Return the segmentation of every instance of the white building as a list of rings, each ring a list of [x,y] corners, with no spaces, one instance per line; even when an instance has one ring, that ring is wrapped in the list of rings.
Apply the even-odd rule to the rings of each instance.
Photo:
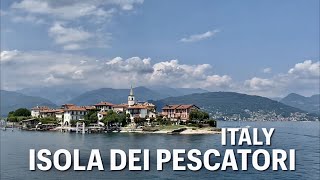
[[[64,112],[63,117],[63,124],[64,126],[68,126],[72,125],[70,123],[71,120],[75,120],[79,121],[80,120],[84,120],[84,116],[88,113],[87,112],[86,108],[73,105],[72,106],[68,106],[63,109]]]
[[[37,107],[33,107],[31,110],[31,115],[32,117],[36,117],[36,118],[40,117],[40,111],[47,110],[51,109],[50,108],[46,106],[35,106]]]
[[[108,102],[101,102],[94,105],[95,108],[100,110],[101,111],[105,111],[112,110],[113,104]]]

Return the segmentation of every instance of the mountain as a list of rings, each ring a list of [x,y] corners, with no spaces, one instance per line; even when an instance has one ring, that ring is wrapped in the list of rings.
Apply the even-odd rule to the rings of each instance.
[[[100,88],[102,89],[98,89],[86,92],[76,97],[69,101],[69,103],[71,103],[79,105],[91,105],[99,102],[104,101],[110,102],[116,104],[125,103],[127,102],[127,98],[130,91],[129,89],[122,89],[104,88]],[[145,87],[141,86],[133,89],[135,97],[137,101],[145,101],[153,99],[155,100],[160,99],[165,97],[167,97],[157,92],[151,90]]]
[[[146,88],[148,88],[163,95],[165,97],[173,97],[185,95],[189,94],[198,93],[204,93],[209,91],[199,88],[173,88],[165,86],[150,86]]]
[[[292,93],[280,100],[280,102],[290,106],[298,108],[306,111],[311,113],[320,114],[320,94],[314,95],[310,97],[306,97],[298,94]]]
[[[36,96],[48,99],[56,104],[60,105],[67,102],[85,92],[89,89],[87,88],[86,88],[81,85],[73,85],[67,86],[63,85],[65,86],[58,86],[42,87],[30,88],[26,88],[16,91],[17,92],[30,96]]]
[[[0,100],[1,100],[0,104],[1,116],[7,116],[8,112],[15,110],[19,108],[31,108],[38,105],[41,106],[57,107],[56,106],[54,103],[47,99],[39,97],[32,96],[28,96],[20,93],[9,91],[1,90],[0,93]]]
[[[275,101],[279,101],[278,102],[283,98],[281,97],[270,97],[268,98]]]
[[[80,105],[88,105],[103,101],[107,101],[116,104],[124,103],[127,102],[127,98],[130,90],[128,89],[123,89],[103,88],[94,90],[88,91],[70,100],[69,103]],[[169,97],[179,96],[192,93],[199,92],[207,92],[206,90],[194,88],[172,88],[163,86],[159,86],[147,87],[142,86],[134,88],[134,94],[137,101],[157,100]]]
[[[305,111],[281,103],[264,97],[259,96],[255,96],[237,93],[231,92],[209,92],[207,93],[199,93],[188,95],[181,96],[177,97],[171,97],[155,101],[151,101],[157,106],[157,110],[160,111],[163,106],[167,104],[194,104],[210,113],[214,117],[218,119],[221,118],[227,119],[238,118],[238,117],[251,119],[262,120],[276,120],[276,117],[288,117],[293,115],[291,113],[298,113],[308,116]]]

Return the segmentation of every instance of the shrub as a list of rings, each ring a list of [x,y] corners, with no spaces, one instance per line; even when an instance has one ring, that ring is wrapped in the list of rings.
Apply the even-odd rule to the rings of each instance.
[[[206,122],[210,125],[208,126],[215,127],[217,126],[216,120],[209,120]]]

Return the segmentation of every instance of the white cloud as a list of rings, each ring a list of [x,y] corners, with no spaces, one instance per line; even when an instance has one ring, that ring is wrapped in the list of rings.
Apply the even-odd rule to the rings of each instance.
[[[251,90],[255,91],[259,91],[263,90],[264,91],[269,90],[269,89],[274,87],[275,83],[273,80],[266,79],[255,77],[251,78],[253,79],[247,80],[246,80],[244,84],[245,84],[245,86]]]
[[[13,58],[19,54],[19,51],[17,50],[13,50],[11,51],[1,51],[1,55],[0,58],[1,62],[4,62],[12,60]]]
[[[241,88],[241,91],[249,93],[273,97],[286,95],[289,93],[294,92],[303,94],[308,95],[319,93],[320,85],[320,61],[314,62],[310,60],[303,61],[305,62],[295,64],[294,67],[289,69],[287,73],[282,74],[278,74],[272,77],[267,79],[256,77],[249,79],[244,82],[244,87]]]
[[[221,31],[219,30],[214,30],[212,31],[208,31],[204,33],[200,34],[195,34],[185,38],[183,38],[179,41],[184,42],[193,42],[200,41],[206,39],[207,39],[214,36],[219,32]]]
[[[61,23],[57,22],[49,29],[49,34],[54,38],[56,43],[59,44],[66,44],[74,42],[84,41],[87,40],[93,36],[92,34],[83,30],[79,28],[77,29],[64,27]]]
[[[43,0],[24,0],[18,3],[17,2],[13,3],[11,7],[14,9],[21,10],[29,13],[41,15],[47,15],[52,16],[56,18],[67,20],[77,19],[78,18],[91,16],[99,18],[106,18],[111,17],[114,11],[107,11],[102,8],[98,7],[100,5],[98,4],[94,4],[93,1],[86,1],[88,2],[82,1],[77,2],[75,1],[64,1],[66,2],[59,1],[55,2]]]
[[[212,76],[207,76],[206,81],[205,87],[207,88],[214,87],[224,87],[230,90],[230,88],[232,85],[232,78],[230,76],[226,75],[221,76],[217,75],[210,75]]]
[[[315,62],[314,64],[311,60],[307,60],[301,63],[298,63],[292,68],[288,71],[288,74],[298,76],[296,77],[305,78],[319,78],[320,74],[320,62]]]
[[[56,22],[50,27],[49,32],[49,36],[53,38],[56,44],[62,45],[64,50],[76,50],[88,48],[93,47],[107,47],[107,42],[101,42],[101,36],[100,32],[92,33],[84,30],[80,27],[76,28],[67,27],[64,23],[58,22]],[[109,34],[105,35],[105,39],[107,39],[109,35],[107,35]]]
[[[215,90],[221,90],[229,87],[232,82],[231,77],[224,75],[220,76],[213,73],[211,65],[207,64],[196,64],[190,65],[186,64],[182,64],[177,60],[171,60],[154,63],[148,58],[133,57],[126,59],[118,57],[106,61],[98,60],[94,58],[85,56],[74,55],[66,53],[57,53],[45,51],[26,52],[10,51],[2,51],[1,56],[6,57],[6,61],[0,61],[3,68],[3,86],[12,89],[23,88],[31,86],[52,85],[58,85],[80,83],[84,84],[93,88],[106,87],[112,87],[121,88],[126,87],[132,82],[136,85],[165,85],[173,87],[200,87]]]
[[[59,85],[82,84],[87,87],[96,88],[106,87],[123,88],[132,82],[136,86],[145,85],[143,86],[162,85],[172,87],[199,88],[203,88],[213,91],[233,91],[272,97],[285,95],[292,92],[300,93],[306,95],[318,93],[319,89],[319,62],[306,61],[298,63],[288,70],[287,73],[277,74],[270,78],[254,77],[244,81],[239,80],[235,82],[230,75],[214,73],[212,65],[206,64],[185,64],[181,63],[177,60],[165,60],[154,63],[151,58],[147,58],[133,57],[125,59],[117,57],[106,60],[98,60],[92,57],[77,55],[66,53],[58,53],[46,51],[33,51],[25,52],[16,50],[8,51],[1,51],[1,86],[10,89],[15,89],[47,85]]]
[[[35,24],[45,24],[45,21],[42,19],[32,15],[22,16],[16,15],[18,16],[13,16],[12,19],[13,22],[20,23],[27,23],[31,22]]]
[[[271,73],[272,72],[272,68],[268,67],[269,68],[264,68],[263,71],[263,73]]]
[[[149,58],[142,59],[138,57],[132,57],[128,59],[124,60],[120,57],[117,57],[105,63],[106,70],[107,69],[110,71],[124,72],[133,73],[146,73],[151,72],[153,71],[151,63],[151,59]]]
[[[111,33],[109,33],[107,28],[109,23],[114,15],[119,14],[123,11],[127,11],[132,10],[135,6],[143,3],[143,0],[94,0],[90,1],[86,0],[78,0],[76,1],[72,0],[68,1],[62,0],[20,0],[22,1],[12,3],[9,14],[12,21],[20,23],[23,22],[30,22],[34,24],[54,24],[48,31],[50,36],[54,39],[55,43],[60,44],[64,50],[77,50],[95,47],[96,48],[104,48],[109,47],[111,37]],[[93,31],[91,28],[93,23],[96,28]],[[1,11],[1,15],[8,14]],[[86,28],[86,30],[82,30]]]
[[[73,20],[78,18],[89,17],[102,18],[104,19],[112,17],[116,10],[114,6],[120,7],[120,10],[132,10],[135,5],[143,4],[143,0],[91,0],[93,1],[83,0],[72,1],[58,0],[53,1],[51,0],[23,0],[20,2],[16,2],[12,4],[11,8],[14,9],[23,11],[29,13],[41,15],[47,15],[56,18],[66,20]]]

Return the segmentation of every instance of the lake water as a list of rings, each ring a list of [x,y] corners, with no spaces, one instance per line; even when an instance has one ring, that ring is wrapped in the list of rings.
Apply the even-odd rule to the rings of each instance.
[[[185,171],[172,171],[172,163],[165,164],[163,171],[156,171],[156,149],[198,149],[204,152],[209,149],[217,149],[223,154],[225,148],[249,148],[245,146],[241,147],[221,146],[221,135],[174,135],[152,134],[128,134],[124,133],[104,134],[75,134],[52,132],[32,132],[16,130],[12,132],[9,130],[1,132],[1,179],[104,179],[319,179],[320,175],[320,122],[244,122],[240,125],[248,125],[252,127],[263,128],[261,127],[269,128],[274,127],[276,130],[272,138],[272,146],[266,147],[250,147],[253,149],[263,148],[264,149],[296,149],[296,171],[272,171],[270,167],[267,171],[258,171],[252,168],[250,158],[250,156],[248,162],[248,171],[233,171],[229,169],[226,171],[209,171],[203,168],[199,171],[195,172],[189,170]],[[33,171],[29,171],[29,149],[34,149],[38,150],[46,148],[53,152],[59,149],[80,149],[81,159],[81,164],[86,165],[91,149],[99,149],[104,163],[105,171],[99,171],[95,169],[92,171],[76,171],[70,170],[63,172],[52,169],[46,173],[39,170]],[[127,170],[119,171],[109,171],[109,149],[121,149],[126,151],[133,148],[140,149],[150,149],[150,171],[131,171]],[[219,122],[218,127],[234,127],[239,124],[236,122]],[[241,169],[241,158],[237,156],[239,169]]]

